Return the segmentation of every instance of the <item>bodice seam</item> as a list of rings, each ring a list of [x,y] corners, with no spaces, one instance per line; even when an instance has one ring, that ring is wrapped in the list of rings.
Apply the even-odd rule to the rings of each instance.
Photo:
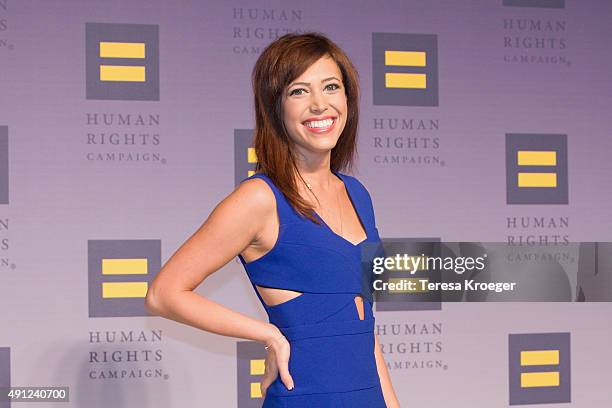
[[[334,249],[322,246],[312,244],[288,242],[278,242],[272,249],[265,254],[258,258],[246,264],[247,267],[255,263],[277,248],[278,246],[283,245],[301,246],[306,247],[310,247],[324,250],[338,254],[350,261],[352,260],[345,254],[341,252]],[[360,245],[356,245],[354,249],[358,249]],[[361,242],[365,242],[365,240]]]

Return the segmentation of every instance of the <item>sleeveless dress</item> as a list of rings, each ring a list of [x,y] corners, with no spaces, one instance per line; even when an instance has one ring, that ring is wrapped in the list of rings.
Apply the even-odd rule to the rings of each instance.
[[[364,251],[365,247],[378,249],[380,242],[370,195],[364,186],[354,177],[333,171],[343,182],[354,209],[366,230],[367,238],[356,245],[332,231],[319,215],[314,215],[323,225],[318,225],[296,212],[270,178],[262,173],[256,173],[242,181],[257,177],[265,181],[274,192],[280,224],[277,240],[273,248],[257,259],[247,263],[240,254],[240,260],[259,299],[266,311],[270,322],[279,328],[290,343],[289,371],[294,381],[294,389],[289,391],[282,382],[279,375],[267,390],[262,408],[386,408],[375,361],[374,317],[372,307],[371,277],[362,272],[362,262],[367,262],[379,252],[375,250]],[[254,285],[304,292],[294,298],[273,306],[267,306]],[[364,320],[360,319],[354,298],[358,295],[363,297]]]

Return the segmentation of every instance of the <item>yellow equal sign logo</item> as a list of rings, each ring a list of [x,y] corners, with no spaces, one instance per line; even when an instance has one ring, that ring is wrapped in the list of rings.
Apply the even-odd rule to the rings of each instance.
[[[559,371],[542,371],[540,372],[523,372],[520,376],[520,385],[522,388],[545,387],[560,387],[560,375]],[[534,350],[532,351],[520,351],[520,365],[524,367],[529,366],[559,366],[559,350]]]
[[[384,58],[386,66],[421,67],[426,67],[426,52],[420,51],[401,51],[385,50]],[[385,88],[410,88],[423,89],[427,88],[427,77],[425,73],[401,73],[385,72]]]
[[[100,81],[128,82],[146,82],[146,71],[145,66],[137,65],[106,65],[100,65]],[[145,43],[115,42],[99,42],[99,57],[105,58],[145,59],[145,47]]]
[[[257,158],[256,151],[254,147],[248,147],[247,150],[247,161],[250,165],[251,164],[257,163]],[[256,172],[253,170],[248,170],[248,178]]]
[[[517,177],[517,182],[519,187],[538,188],[553,188],[557,187],[557,172],[518,172]],[[519,150],[517,153],[517,160],[518,166],[557,166],[557,156],[556,151],[543,151]]]
[[[263,375],[265,370],[264,359],[250,359],[250,365],[249,374],[253,376],[258,375]],[[250,382],[250,398],[262,398],[261,386],[261,382]]]
[[[110,276],[111,275],[146,275],[148,270],[148,260],[145,258],[138,258],[136,259],[102,259],[102,275]],[[102,282],[102,297],[106,299],[111,298],[145,298],[148,288],[148,281],[132,281],[130,282]]]

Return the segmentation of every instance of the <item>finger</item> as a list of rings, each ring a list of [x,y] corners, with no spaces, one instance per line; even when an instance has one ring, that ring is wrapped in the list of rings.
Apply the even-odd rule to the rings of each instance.
[[[266,361],[265,364],[264,375],[268,374],[269,375],[273,378],[275,378],[278,372],[277,363],[274,361]]]
[[[263,397],[265,397],[265,394],[267,391],[272,382],[270,378],[268,376],[264,376],[264,377],[261,382],[260,385],[261,392]]]
[[[280,359],[280,361],[278,361],[278,370],[281,380],[286,387],[290,390],[294,388],[294,383],[292,377],[289,372],[288,367],[288,359]]]

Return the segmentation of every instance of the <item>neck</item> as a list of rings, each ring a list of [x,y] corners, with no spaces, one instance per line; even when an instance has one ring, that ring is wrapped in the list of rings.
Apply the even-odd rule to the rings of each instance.
[[[307,159],[304,157],[296,163],[299,173],[306,183],[307,183],[314,189],[324,190],[331,187],[334,176],[335,177],[330,168],[330,152],[328,152],[324,155],[318,156],[311,155]],[[302,182],[298,174],[296,175],[298,183]]]

